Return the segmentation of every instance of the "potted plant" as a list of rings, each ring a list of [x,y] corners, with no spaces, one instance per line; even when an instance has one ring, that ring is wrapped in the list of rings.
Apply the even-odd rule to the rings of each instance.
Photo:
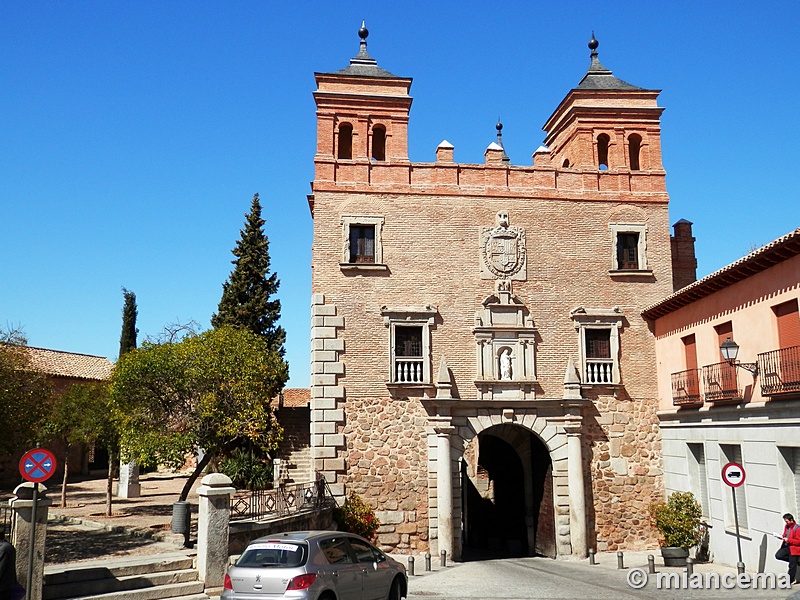
[[[685,566],[690,549],[698,544],[700,540],[700,522],[702,515],[702,508],[691,492],[674,492],[668,498],[666,502],[658,502],[650,505],[649,510],[653,523],[661,535],[661,552],[665,566]]]

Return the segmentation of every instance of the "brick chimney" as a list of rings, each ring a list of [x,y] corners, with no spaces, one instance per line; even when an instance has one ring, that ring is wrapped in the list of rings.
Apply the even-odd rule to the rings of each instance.
[[[674,234],[671,238],[671,247],[673,282],[673,290],[677,291],[696,281],[697,261],[695,255],[695,239],[692,234],[692,222],[682,219],[673,225]]]

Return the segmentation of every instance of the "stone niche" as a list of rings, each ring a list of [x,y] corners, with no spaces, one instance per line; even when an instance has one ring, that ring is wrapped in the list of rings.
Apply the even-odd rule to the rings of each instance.
[[[482,301],[483,308],[476,313],[474,332],[477,349],[477,371],[475,383],[478,390],[478,399],[527,400],[535,398],[536,369],[535,362],[536,330],[532,319],[519,299],[511,293],[511,281],[501,279],[497,284],[497,292]]]

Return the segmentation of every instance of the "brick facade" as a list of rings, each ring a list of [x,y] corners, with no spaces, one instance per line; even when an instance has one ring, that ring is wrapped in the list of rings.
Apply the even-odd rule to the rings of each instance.
[[[655,541],[647,519],[647,505],[662,495],[653,339],[640,310],[673,292],[667,193],[660,153],[658,92],[639,89],[617,80],[599,62],[593,47],[591,69],[545,124],[547,146],[535,151],[533,166],[509,165],[498,142],[487,147],[485,164],[455,164],[451,144],[441,143],[435,163],[410,163],[406,152],[411,79],[392,76],[371,61],[363,35],[361,52],[343,72],[317,74],[318,138],[311,206],[314,217],[311,410],[313,463],[341,498],[354,490],[377,508],[382,522],[378,543],[401,553],[444,547],[459,557],[463,529],[484,501],[467,499],[466,486],[499,508],[506,499],[478,481],[481,457],[474,444],[491,435],[513,448],[520,461],[521,532],[504,534],[503,549],[530,553],[544,547],[552,555],[584,554],[587,549],[640,548]],[[363,224],[373,237],[366,260],[353,260],[355,227]],[[627,234],[637,268],[622,268],[618,243]],[[375,127],[385,130],[385,160],[373,159]],[[340,135],[348,135],[352,125],[352,158],[339,157]],[[408,335],[413,352],[402,351],[400,338]],[[610,356],[593,357],[597,342]],[[598,155],[607,156],[608,169],[598,167]],[[439,523],[448,523],[449,535],[440,534]],[[498,465],[498,477],[515,477]],[[440,518],[439,504],[453,505]]]

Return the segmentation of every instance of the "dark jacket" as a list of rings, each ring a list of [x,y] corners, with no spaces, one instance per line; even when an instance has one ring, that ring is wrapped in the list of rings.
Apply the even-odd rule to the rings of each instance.
[[[5,591],[9,590],[17,583],[16,570],[16,550],[7,540],[3,540],[0,544],[0,591]]]

